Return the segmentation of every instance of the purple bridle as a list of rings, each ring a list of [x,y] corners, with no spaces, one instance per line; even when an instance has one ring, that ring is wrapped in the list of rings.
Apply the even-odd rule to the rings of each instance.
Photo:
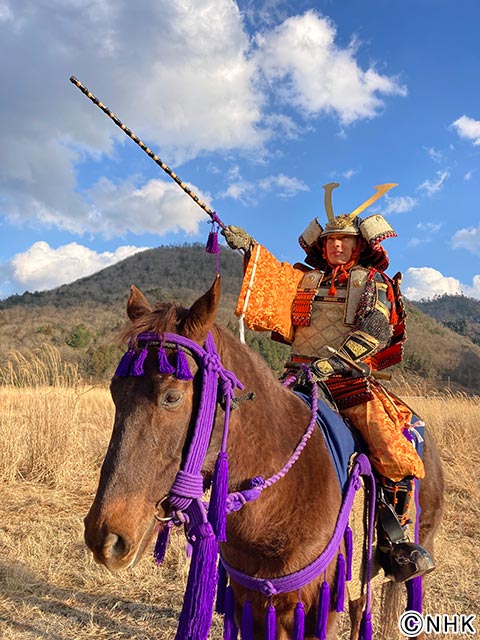
[[[187,454],[166,497],[172,509],[172,522],[185,522],[185,531],[192,548],[192,557],[185,597],[175,640],[206,640],[211,625],[218,575],[217,571],[218,541],[226,541],[226,514],[239,510],[247,502],[258,499],[264,489],[283,478],[297,460],[315,428],[316,420],[317,390],[315,383],[312,389],[313,404],[311,420],[303,436],[286,464],[277,474],[265,480],[260,477],[252,479],[250,489],[228,494],[228,458],[226,450],[230,412],[236,389],[244,389],[243,385],[232,372],[223,367],[211,333],[207,335],[204,347],[185,337],[176,334],[147,332],[130,339],[128,350],[117,367],[116,376],[144,376],[144,365],[150,346],[158,347],[158,368],[160,373],[186,380],[192,379],[185,353],[193,358],[202,376],[201,398]],[[275,594],[297,591],[318,577],[324,575],[317,624],[317,638],[325,640],[330,598],[325,571],[337,555],[337,589],[344,588],[345,579],[351,579],[351,533],[348,523],[356,492],[362,485],[360,477],[368,478],[368,550],[366,568],[367,600],[362,625],[361,640],[371,639],[370,590],[371,556],[375,511],[375,481],[368,458],[362,453],[355,458],[332,538],[323,552],[310,564],[297,572],[281,577],[261,578],[250,576],[232,567],[221,557],[221,563],[232,580],[250,590],[258,591],[271,598]],[[202,499],[204,491],[204,480],[201,473],[213,431],[219,389],[223,400],[225,412],[222,440],[214,471],[210,503],[207,509]],[[157,561],[162,561],[170,527],[166,526],[159,536],[155,552]],[[176,351],[177,367],[172,366],[166,355],[165,348]],[[233,615],[227,621],[228,611],[217,603],[217,610],[226,615],[226,625],[234,626]],[[343,610],[343,591],[336,601],[336,611]],[[347,551],[347,564],[339,551],[344,540]],[[274,624],[269,622],[270,634],[274,639]],[[251,637],[246,629],[241,636],[247,640]]]

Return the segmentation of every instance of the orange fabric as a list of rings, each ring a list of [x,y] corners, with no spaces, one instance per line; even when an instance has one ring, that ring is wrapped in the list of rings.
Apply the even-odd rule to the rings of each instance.
[[[244,313],[244,320],[247,327],[254,330],[267,331],[274,331],[290,342],[293,338],[292,307],[297,291],[298,286],[304,274],[302,270],[296,268],[285,262],[280,262],[266,249],[260,245],[255,245],[247,264],[235,313],[238,317]]]
[[[341,413],[350,420],[359,431],[369,447],[369,457],[373,465],[380,474],[393,481],[397,482],[410,475],[422,479],[425,475],[423,462],[411,442],[406,439],[402,432],[403,428],[409,425],[412,415],[410,410],[399,400],[389,395],[381,385],[372,384],[374,399],[366,403],[343,409]]]

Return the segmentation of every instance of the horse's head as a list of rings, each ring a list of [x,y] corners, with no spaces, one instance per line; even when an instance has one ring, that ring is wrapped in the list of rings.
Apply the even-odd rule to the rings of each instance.
[[[183,380],[175,375],[159,372],[159,347],[147,345],[146,358],[142,364],[142,375],[114,375],[111,384],[111,392],[115,407],[115,417],[112,436],[102,468],[96,497],[85,520],[85,540],[97,561],[114,570],[130,566],[138,560],[154,533],[155,516],[165,516],[162,500],[169,490],[185,453],[185,446],[194,413],[196,380]],[[149,333],[159,334],[170,333],[186,337],[201,346],[213,325],[220,294],[220,280],[218,276],[210,290],[197,300],[189,310],[167,303],[154,311],[140,291],[133,287],[126,307],[131,323],[124,336],[130,340],[130,347],[136,356],[143,345],[136,343],[137,337]],[[176,350],[171,348],[165,351],[169,368],[175,364]],[[189,357],[190,368],[195,371],[195,362]]]

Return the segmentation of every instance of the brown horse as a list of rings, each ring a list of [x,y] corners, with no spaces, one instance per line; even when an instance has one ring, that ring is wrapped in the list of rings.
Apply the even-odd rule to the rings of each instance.
[[[160,373],[150,352],[145,362],[145,375],[138,377],[114,377],[110,387],[116,410],[113,432],[103,465],[96,497],[85,520],[85,539],[96,560],[112,570],[123,569],[137,562],[154,535],[157,515],[164,515],[162,499],[168,492],[181,464],[198,405],[199,384],[196,375],[191,382]],[[266,478],[281,469],[302,436],[310,419],[310,409],[295,394],[282,386],[263,360],[226,329],[214,324],[220,293],[220,280],[218,276],[212,287],[187,310],[171,304],[164,304],[153,310],[141,292],[133,286],[126,309],[131,323],[124,336],[130,338],[147,331],[159,333],[166,332],[188,337],[201,346],[211,331],[223,365],[235,373],[249,391],[255,391],[256,400],[241,402],[231,416],[227,451],[230,462],[229,491],[246,489],[250,478],[260,475]],[[284,576],[305,567],[319,555],[332,537],[342,497],[335,471],[320,430],[316,429],[297,462],[282,480],[263,492],[261,498],[227,517],[227,542],[222,544],[222,554],[228,564],[252,576]],[[442,473],[438,453],[431,436],[427,434],[424,455],[426,478],[421,484],[420,499],[421,508],[420,543],[432,553],[434,533],[439,523],[443,496]],[[277,613],[277,640],[292,638],[293,610],[298,599],[298,593],[286,593],[272,597]],[[305,638],[313,640],[319,589],[323,575],[302,589],[301,596],[305,610]],[[203,470],[205,476],[211,475],[222,436],[223,409],[219,406]],[[255,639],[264,637],[265,611],[269,601],[260,593],[250,595],[253,609]],[[358,637],[362,602],[355,601],[350,607],[352,622],[351,639]],[[233,583],[237,616],[247,597],[245,588]],[[337,614],[330,611],[328,619],[328,639],[336,636]],[[334,567],[328,569],[326,579],[331,583],[334,579]]]

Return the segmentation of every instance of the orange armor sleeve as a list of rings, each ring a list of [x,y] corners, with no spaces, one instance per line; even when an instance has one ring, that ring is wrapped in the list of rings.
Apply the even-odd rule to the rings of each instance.
[[[302,270],[296,268],[285,262],[280,262],[266,249],[261,245],[255,244],[246,265],[243,281],[235,312],[238,317],[243,317],[246,325],[250,329],[260,331],[274,331],[287,340],[292,340],[293,336],[292,313],[292,307],[297,291],[298,285],[304,274]]]

